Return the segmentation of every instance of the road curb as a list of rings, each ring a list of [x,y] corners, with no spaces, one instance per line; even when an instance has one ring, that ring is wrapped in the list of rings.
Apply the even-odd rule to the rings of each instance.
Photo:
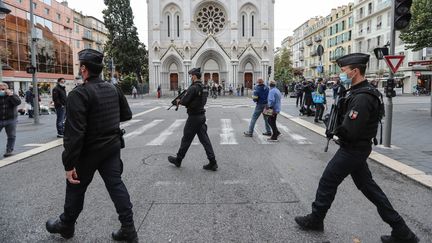
[[[432,175],[428,175],[424,172],[420,170],[416,169],[401,162],[393,159],[389,157],[374,151],[373,150],[369,157],[369,158],[377,163],[382,165],[403,175],[415,181],[428,188],[432,189]],[[317,125],[311,123],[305,120],[298,117],[295,117],[284,112],[280,112],[280,115],[308,129],[324,137],[325,137],[325,129]]]

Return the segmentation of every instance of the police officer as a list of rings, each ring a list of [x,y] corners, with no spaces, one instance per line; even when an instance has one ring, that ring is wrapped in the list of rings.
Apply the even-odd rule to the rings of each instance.
[[[180,167],[183,159],[195,136],[197,135],[206,152],[209,163],[202,168],[206,170],[216,171],[218,167],[210,140],[207,133],[207,129],[205,111],[204,107],[207,101],[208,93],[208,89],[205,88],[201,80],[201,72],[200,68],[194,68],[189,71],[189,75],[191,76],[192,84],[188,89],[183,97],[176,101],[181,105],[187,107],[188,118],[184,128],[181,144],[176,157],[172,156],[168,156],[168,161],[178,167]]]
[[[131,119],[132,115],[126,99],[119,89],[112,84],[103,81],[99,77],[103,67],[103,53],[90,49],[84,49],[78,53],[80,64],[80,71],[85,83],[71,91],[67,99],[67,117],[65,125],[64,144],[64,151],[62,155],[63,164],[66,172],[66,193],[64,211],[58,219],[51,219],[46,222],[46,229],[51,233],[58,233],[65,238],[71,238],[74,234],[75,223],[83,207],[85,192],[91,182],[96,171],[99,171],[116,209],[121,223],[121,228],[112,234],[113,240],[132,242],[138,242],[137,233],[134,226],[132,206],[128,192],[121,178],[123,166],[120,156],[120,151],[122,144],[122,134],[119,127],[120,122]]]
[[[378,97],[382,96],[365,78],[365,72],[370,55],[358,53],[354,53],[342,57],[337,60],[342,72],[341,79],[346,77],[353,82],[341,111],[342,117],[342,123],[338,126],[336,134],[339,138],[340,147],[325,169],[319,183],[315,200],[312,204],[312,213],[305,216],[295,218],[295,220],[302,229],[322,231],[324,227],[323,222],[337,192],[337,188],[348,175],[350,175],[358,189],[376,206],[379,214],[383,220],[392,227],[391,235],[380,236],[383,243],[405,243],[418,242],[419,240],[415,234],[410,230],[401,216],[393,208],[387,197],[373,179],[367,164],[367,159],[372,151],[372,140],[376,140],[375,137],[377,132],[379,120],[382,113],[380,108],[382,103]]]

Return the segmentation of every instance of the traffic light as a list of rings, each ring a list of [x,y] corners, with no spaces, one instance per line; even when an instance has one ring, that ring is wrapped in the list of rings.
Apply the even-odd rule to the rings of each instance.
[[[402,30],[408,27],[410,21],[412,16],[410,12],[410,9],[413,1],[411,0],[395,0],[394,13],[394,26],[396,30]]]
[[[391,98],[396,96],[396,93],[394,89],[395,87],[395,80],[393,79],[389,79],[388,78],[387,83],[384,89],[385,89],[385,93],[386,97]]]

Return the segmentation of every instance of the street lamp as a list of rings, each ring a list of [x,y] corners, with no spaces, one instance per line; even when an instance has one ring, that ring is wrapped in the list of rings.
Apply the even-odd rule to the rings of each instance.
[[[5,6],[1,0],[0,1],[0,19],[4,19],[8,13],[9,14],[11,11],[11,10]]]

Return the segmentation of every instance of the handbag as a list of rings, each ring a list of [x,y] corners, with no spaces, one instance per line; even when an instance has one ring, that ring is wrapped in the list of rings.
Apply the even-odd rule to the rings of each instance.
[[[271,108],[265,108],[262,113],[263,115],[268,116],[273,116],[273,109]]]
[[[324,98],[325,100],[324,94],[320,94],[318,91],[318,87],[317,90],[314,92],[312,92],[312,98],[314,103],[317,104],[323,104],[324,102]]]

